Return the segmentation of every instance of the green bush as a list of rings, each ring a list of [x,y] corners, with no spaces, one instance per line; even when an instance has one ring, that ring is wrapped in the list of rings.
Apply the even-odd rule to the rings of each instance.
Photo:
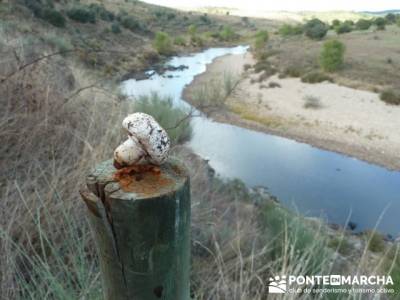
[[[342,24],[336,27],[335,30],[337,34],[342,34],[347,33],[352,31],[352,26],[350,26],[350,25],[346,23],[342,23]]]
[[[219,34],[221,40],[224,41],[231,41],[235,39],[236,37],[236,35],[232,28],[229,26],[224,26],[220,33]]]
[[[336,71],[337,70],[343,65],[345,48],[344,44],[337,40],[331,40],[324,43],[320,58],[320,64],[323,70],[330,72]]]
[[[92,11],[103,20],[106,21],[113,21],[115,18],[115,16],[113,12],[109,11],[102,5],[96,4],[97,3],[93,3],[89,5],[89,9]]]
[[[312,72],[307,73],[301,77],[301,81],[307,83],[318,83],[326,81],[332,82],[333,80],[331,77],[321,72],[316,71],[312,71]]]
[[[341,21],[337,19],[334,19],[331,24],[332,24],[331,27],[334,28],[340,25],[341,25]]]
[[[124,15],[119,17],[120,21],[120,23],[123,27],[128,29],[134,32],[136,31],[140,31],[145,30],[144,26],[135,18],[133,16],[125,15]]]
[[[172,51],[172,42],[170,36],[169,37],[168,33],[162,32],[157,32],[153,43],[154,47],[157,51],[160,54],[167,55],[165,54],[170,54]]]
[[[120,27],[119,23],[115,22],[111,25],[111,32],[115,34],[118,34],[122,32],[121,28]]]
[[[400,28],[400,17],[398,17],[396,22],[397,26],[399,26]]]
[[[301,67],[295,66],[290,66],[292,67],[287,67],[280,76],[281,78],[290,77],[301,77],[304,72],[304,71]]]
[[[41,13],[41,18],[54,26],[59,27],[65,27],[65,25],[66,21],[64,16],[59,12],[51,8],[44,8]]]
[[[63,37],[58,35],[48,35],[50,36],[46,36],[45,39],[50,45],[56,48],[58,52],[62,52],[63,55],[68,53],[69,51],[73,49],[73,45],[67,40]]]
[[[323,38],[327,33],[329,28],[325,23],[320,20],[316,18],[314,18],[306,23],[304,26],[304,31],[306,36],[312,39],[319,40]]]
[[[400,105],[400,92],[398,92],[388,89],[390,90],[385,90],[380,93],[380,99],[386,103],[388,104],[395,105]]]
[[[367,30],[371,27],[372,23],[372,21],[370,20],[365,19],[361,19],[357,21],[355,25],[358,30]]]
[[[264,49],[265,45],[267,42],[269,38],[269,36],[268,31],[264,30],[261,30],[257,32],[255,36],[254,47],[256,51],[263,49]]]
[[[95,12],[85,7],[74,7],[68,10],[67,11],[67,16],[71,19],[78,22],[83,23],[95,23],[96,21],[96,16]]]
[[[182,36],[178,36],[174,38],[174,44],[180,46],[184,46],[186,45],[186,41],[184,37]]]
[[[154,93],[149,96],[143,96],[136,100],[134,104],[135,111],[142,112],[152,115],[167,132],[173,145],[180,144],[190,140],[192,135],[192,128],[190,122],[190,118],[184,118],[188,116],[188,112],[180,108],[174,107],[173,104],[172,99],[168,97],[162,97],[155,93]]]
[[[386,20],[384,19],[385,18],[379,17],[374,20],[374,25],[376,25],[377,29],[380,30],[385,30],[386,24]]]
[[[299,25],[293,26],[295,25],[285,24],[279,28],[279,34],[285,37],[290,36],[303,34],[303,26]]]

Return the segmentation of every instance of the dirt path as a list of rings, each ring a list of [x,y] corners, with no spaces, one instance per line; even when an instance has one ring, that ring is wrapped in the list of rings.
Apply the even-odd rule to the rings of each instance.
[[[211,115],[217,121],[229,123],[294,139],[321,148],[349,155],[392,169],[400,170],[400,106],[387,105],[380,100],[378,94],[366,91],[358,90],[327,82],[315,84],[302,83],[298,78],[280,79],[275,75],[259,83],[256,76],[250,71],[244,72],[244,65],[254,63],[250,54],[244,55],[229,55],[216,59],[212,64],[208,65],[206,72],[197,76],[194,81],[184,90],[184,98],[191,102],[196,89],[229,73],[238,75],[241,79],[234,92],[227,100],[228,110],[215,113]],[[316,104],[318,108],[305,108],[305,102]],[[271,83],[279,87],[270,87]],[[311,97],[315,100],[305,100]]]

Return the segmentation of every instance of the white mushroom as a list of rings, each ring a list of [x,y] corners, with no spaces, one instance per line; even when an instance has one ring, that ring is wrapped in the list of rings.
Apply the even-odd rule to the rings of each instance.
[[[169,137],[166,131],[157,123],[153,117],[144,113],[135,113],[127,116],[123,121],[122,126],[128,131],[129,139],[119,146],[114,153],[115,165],[120,167],[134,164],[139,162],[143,158],[150,163],[158,165],[162,164],[168,156],[170,145]]]
[[[145,153],[138,142],[131,138],[128,138],[127,140],[116,148],[114,152],[114,157],[115,165],[119,165],[121,166],[128,165],[132,165],[139,162],[145,155]]]

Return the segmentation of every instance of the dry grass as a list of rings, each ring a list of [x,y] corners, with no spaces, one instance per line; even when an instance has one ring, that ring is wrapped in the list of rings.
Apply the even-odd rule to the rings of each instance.
[[[271,116],[261,115],[245,105],[237,103],[233,104],[229,104],[229,110],[234,113],[239,115],[242,118],[246,120],[253,121],[269,127],[271,128],[275,128],[280,127],[287,123],[287,121],[284,122],[284,121],[277,117],[273,116]]]

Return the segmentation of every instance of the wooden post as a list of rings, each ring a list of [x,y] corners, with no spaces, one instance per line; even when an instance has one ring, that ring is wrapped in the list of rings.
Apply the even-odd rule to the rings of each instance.
[[[99,256],[104,294],[105,300],[148,300],[152,299],[183,300],[189,299],[190,235],[190,187],[188,173],[180,162],[170,159],[160,167],[143,166],[123,169],[119,172],[115,169],[111,160],[97,165],[93,172],[87,176],[86,187],[81,190],[81,195],[87,206],[90,223],[96,243],[92,248],[97,248]]]

